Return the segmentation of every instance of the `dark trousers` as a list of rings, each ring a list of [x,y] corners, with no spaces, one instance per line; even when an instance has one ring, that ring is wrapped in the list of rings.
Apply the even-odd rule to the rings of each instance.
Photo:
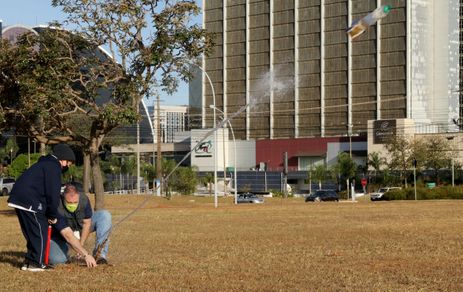
[[[30,262],[34,262],[38,264],[43,264],[44,260],[45,252],[45,248],[47,239],[48,225],[48,221],[44,214],[30,212],[19,209],[15,209],[24,236],[27,242],[27,252],[24,258]]]

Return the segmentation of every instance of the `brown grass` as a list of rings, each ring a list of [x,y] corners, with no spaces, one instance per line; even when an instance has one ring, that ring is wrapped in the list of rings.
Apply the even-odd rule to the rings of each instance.
[[[60,266],[53,271],[42,273],[23,272],[19,270],[25,246],[16,216],[6,206],[6,198],[1,197],[0,205],[0,290],[73,291],[79,290],[88,291],[288,291],[314,290],[389,291],[463,291],[463,201],[424,201],[370,202],[366,200],[356,203],[304,203],[303,199],[267,199],[264,205],[232,205],[232,198],[220,198],[217,210],[213,205],[213,198],[175,197],[171,201],[161,198],[151,198],[145,207],[120,224],[111,235],[110,260],[115,266],[100,266],[94,269],[89,269],[73,264]],[[145,196],[107,196],[106,203],[113,216],[116,223],[144,200]]]

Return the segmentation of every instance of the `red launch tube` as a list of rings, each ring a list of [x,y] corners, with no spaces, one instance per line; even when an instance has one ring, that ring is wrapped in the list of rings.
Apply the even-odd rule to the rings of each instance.
[[[48,232],[46,245],[45,254],[45,260],[44,262],[47,266],[49,261],[50,244],[52,231],[52,227],[50,224],[48,227]]]

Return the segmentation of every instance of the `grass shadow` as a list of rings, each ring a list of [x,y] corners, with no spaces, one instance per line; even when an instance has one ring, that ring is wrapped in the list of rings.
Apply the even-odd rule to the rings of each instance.
[[[1,251],[0,254],[0,263],[6,263],[11,265],[15,267],[18,267],[23,263],[24,259],[24,252],[14,251]]]
[[[1,215],[6,216],[16,216],[16,213],[14,209],[9,209],[11,210],[0,210],[0,217]]]

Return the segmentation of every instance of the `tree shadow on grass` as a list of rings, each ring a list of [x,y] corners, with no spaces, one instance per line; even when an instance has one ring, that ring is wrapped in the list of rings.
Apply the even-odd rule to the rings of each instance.
[[[0,210],[0,215],[5,216],[16,216],[16,213],[14,209],[12,210]]]
[[[23,263],[25,254],[24,252],[14,251],[1,251],[0,254],[0,263],[7,263],[15,267],[18,267]]]

